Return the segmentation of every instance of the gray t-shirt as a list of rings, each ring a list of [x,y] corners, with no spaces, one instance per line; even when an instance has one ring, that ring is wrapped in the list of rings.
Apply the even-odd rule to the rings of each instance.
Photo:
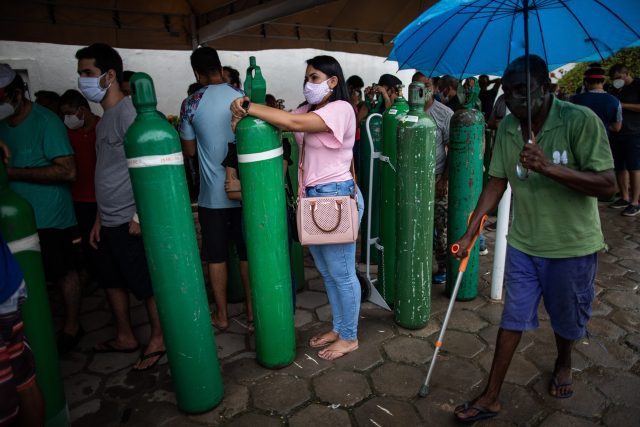
[[[435,99],[433,103],[426,112],[434,119],[436,126],[436,174],[443,174],[446,158],[446,153],[445,148],[449,142],[449,134],[450,120],[453,114],[453,110]]]
[[[136,208],[123,144],[126,132],[134,120],[137,114],[130,97],[124,97],[119,103],[106,111],[96,128],[96,146],[97,158],[95,175],[96,198],[101,220],[103,226],[113,227],[127,223],[133,218]]]

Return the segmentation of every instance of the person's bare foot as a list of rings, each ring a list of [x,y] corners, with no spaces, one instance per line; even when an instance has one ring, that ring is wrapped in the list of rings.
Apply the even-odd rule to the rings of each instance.
[[[338,335],[339,334],[332,330],[331,331],[313,336],[309,341],[309,347],[314,348],[320,348],[328,345],[338,340]]]
[[[341,339],[338,339],[332,344],[328,347],[318,352],[318,356],[323,359],[330,361],[335,360],[345,355],[358,349],[358,340],[349,341]]]
[[[219,311],[217,311],[211,315],[211,321],[213,326],[221,331],[228,329],[229,325],[228,320],[226,316],[221,316]]]
[[[133,368],[133,369],[137,371],[141,371],[149,369],[156,365],[166,352],[164,344],[162,340],[151,340],[145,350],[141,354],[140,359],[136,363]]]
[[[458,406],[454,409],[454,415],[459,421],[468,422],[478,421],[479,420],[494,417],[501,411],[501,402],[497,399],[492,399],[485,396],[481,396],[473,400]]]

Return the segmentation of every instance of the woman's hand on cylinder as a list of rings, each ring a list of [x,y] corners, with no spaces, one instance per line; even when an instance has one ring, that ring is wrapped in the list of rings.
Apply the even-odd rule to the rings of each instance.
[[[236,99],[231,103],[230,108],[232,115],[231,126],[234,133],[238,122],[243,118],[248,115],[248,112],[243,108],[242,104],[246,101],[251,101],[248,97],[244,96]]]
[[[247,112],[243,107],[242,104],[246,101],[250,101],[250,100],[247,96],[243,96],[238,98],[231,102],[230,109],[234,118],[241,118],[245,117],[248,113]]]

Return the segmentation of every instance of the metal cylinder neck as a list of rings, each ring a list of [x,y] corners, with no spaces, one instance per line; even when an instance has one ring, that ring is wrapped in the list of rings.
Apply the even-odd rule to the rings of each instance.
[[[427,92],[423,83],[419,82],[412,82],[409,86],[409,99],[408,101],[411,108],[424,107],[427,97]]]

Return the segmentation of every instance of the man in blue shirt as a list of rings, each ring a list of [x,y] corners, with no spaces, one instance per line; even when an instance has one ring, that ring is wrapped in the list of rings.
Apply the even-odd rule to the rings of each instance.
[[[221,62],[215,49],[208,47],[202,47],[193,51],[191,58],[191,65],[197,81],[204,86],[184,101],[181,110],[180,133],[184,156],[193,157],[197,151],[200,167],[200,190],[198,202],[198,216],[201,227],[202,239],[202,256],[206,263],[217,309],[212,317],[212,323],[221,330],[228,328],[227,302],[227,280],[228,240],[234,238],[240,260],[240,267],[247,305],[247,316],[249,323],[253,320],[246,248],[242,234],[242,215],[240,202],[228,199],[224,186],[226,175],[222,163],[227,155],[228,143],[235,141],[235,136],[231,128],[231,113],[229,106],[232,101],[243,95],[241,91],[227,84],[223,78]]]
[[[618,99],[604,91],[605,70],[601,67],[589,67],[584,74],[584,80],[586,91],[572,97],[571,101],[576,104],[582,105],[587,107],[594,111],[602,121],[608,134],[611,132],[618,132],[622,126],[622,110],[620,102]]]

